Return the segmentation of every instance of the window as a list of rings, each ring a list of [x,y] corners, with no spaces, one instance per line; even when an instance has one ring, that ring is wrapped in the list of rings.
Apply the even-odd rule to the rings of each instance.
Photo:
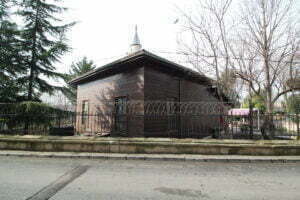
[[[82,124],[87,124],[88,120],[89,105],[89,102],[86,100],[82,102]]]
[[[119,115],[126,114],[126,106],[127,98],[125,97],[118,97],[116,98],[115,99],[115,104],[116,114]]]
[[[122,133],[126,133],[127,131],[127,98],[125,97],[118,97],[116,98],[115,99],[115,130],[118,132]]]

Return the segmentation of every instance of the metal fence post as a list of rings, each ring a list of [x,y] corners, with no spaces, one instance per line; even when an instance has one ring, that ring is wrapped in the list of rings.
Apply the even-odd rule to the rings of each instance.
[[[61,116],[62,115],[58,114],[58,127],[61,128]]]
[[[297,132],[297,139],[300,140],[300,131],[299,128],[300,130],[299,125],[300,121],[299,120],[299,114],[296,114],[296,118]]]
[[[250,125],[249,123],[250,127],[249,126],[250,129],[250,139],[253,139],[253,105],[251,100],[249,100],[249,109],[250,107],[249,112],[249,119]]]

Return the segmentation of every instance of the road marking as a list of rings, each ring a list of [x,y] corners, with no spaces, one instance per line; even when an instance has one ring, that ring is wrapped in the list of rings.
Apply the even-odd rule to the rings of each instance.
[[[67,185],[83,174],[88,170],[89,166],[79,166],[67,172],[56,180],[39,191],[30,197],[25,200],[47,200],[49,199],[62,189]]]

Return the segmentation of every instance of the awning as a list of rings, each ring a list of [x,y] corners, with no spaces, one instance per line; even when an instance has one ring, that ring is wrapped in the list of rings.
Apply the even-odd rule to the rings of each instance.
[[[228,112],[229,115],[240,116],[245,116],[250,114],[250,109],[246,108],[233,108],[235,109],[230,109]],[[258,110],[257,108],[253,108],[253,111],[258,111]]]

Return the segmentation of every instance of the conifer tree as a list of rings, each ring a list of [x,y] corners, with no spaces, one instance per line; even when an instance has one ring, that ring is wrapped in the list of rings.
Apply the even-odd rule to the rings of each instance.
[[[96,68],[96,66],[92,60],[88,60],[87,57],[83,57],[81,60],[75,63],[73,62],[70,69],[68,74],[65,75],[65,81],[68,85],[68,82],[75,78]],[[75,102],[76,100],[76,89],[70,86],[68,87],[67,87],[64,93],[70,101]]]
[[[8,5],[7,4],[8,0],[0,0],[0,20],[2,21],[3,18],[7,17],[8,13],[7,12]]]
[[[58,63],[63,55],[71,49],[66,42],[65,32],[76,23],[63,24],[62,20],[58,17],[67,9],[58,5],[62,0],[54,0],[52,4],[45,0],[22,0],[21,9],[18,14],[23,18],[24,24],[24,28],[22,31],[21,37],[23,41],[23,49],[25,53],[25,59],[26,61],[25,66],[27,70],[27,75],[23,77],[23,81],[26,85],[27,89],[27,99],[30,101],[36,99],[43,93],[53,94],[57,90],[61,90],[64,88],[49,83],[49,79],[63,78],[64,74],[58,73],[54,63]]]
[[[22,92],[22,85],[19,80],[19,78],[25,71],[24,66],[22,62],[21,55],[21,44],[19,38],[19,32],[16,23],[13,23],[10,17],[11,13],[9,11],[10,6],[14,5],[12,1],[4,0],[0,0],[0,102],[13,102],[21,100]]]

